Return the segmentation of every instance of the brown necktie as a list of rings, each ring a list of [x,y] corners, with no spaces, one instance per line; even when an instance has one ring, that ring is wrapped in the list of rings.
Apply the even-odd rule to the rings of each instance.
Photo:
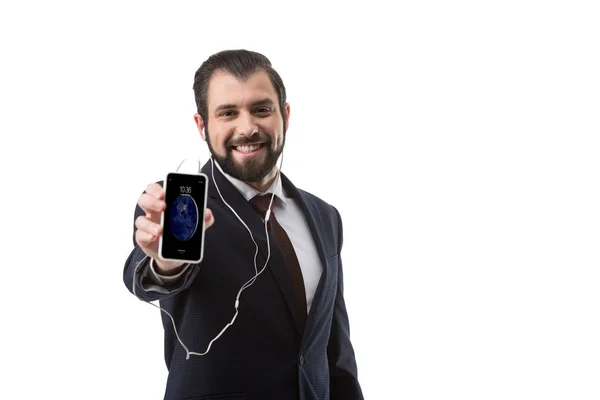
[[[281,226],[276,219],[272,209],[268,223],[268,228],[274,236],[281,249],[285,259],[286,266],[290,275],[298,314],[300,318],[301,326],[303,331],[306,320],[307,313],[306,302],[306,296],[303,278],[298,259],[291,242],[286,232]],[[257,212],[264,218],[268,209],[272,194],[260,196],[260,195],[255,196],[250,202]]]

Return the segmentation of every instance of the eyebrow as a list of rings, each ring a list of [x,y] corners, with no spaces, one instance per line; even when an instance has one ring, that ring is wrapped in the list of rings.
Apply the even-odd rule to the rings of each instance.
[[[276,104],[269,98],[264,98],[264,99],[254,102],[251,105],[254,107],[264,105],[274,106]]]
[[[271,106],[275,105],[274,101],[269,98],[265,98],[251,103],[252,108],[253,107],[264,105],[268,105]],[[215,112],[228,109],[233,109],[237,108],[237,106],[233,104],[222,104],[217,107],[216,106]]]

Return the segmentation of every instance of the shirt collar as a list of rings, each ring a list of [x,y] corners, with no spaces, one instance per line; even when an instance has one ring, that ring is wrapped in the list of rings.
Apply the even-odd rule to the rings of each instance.
[[[224,172],[218,162],[213,159],[216,165],[219,170],[244,197],[248,202],[257,195],[261,195],[270,194],[274,193],[277,198],[281,200],[284,205],[286,204],[286,198],[281,181],[280,177],[277,178],[265,192],[260,192],[250,185],[245,182],[235,178]]]

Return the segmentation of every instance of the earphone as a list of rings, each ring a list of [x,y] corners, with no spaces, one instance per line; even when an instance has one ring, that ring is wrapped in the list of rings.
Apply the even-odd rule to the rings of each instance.
[[[233,208],[224,199],[214,177],[214,160],[212,156],[210,159],[211,165],[211,175],[213,183],[222,201],[233,213],[247,230],[252,241],[255,245],[254,263],[255,275],[245,283],[241,287],[238,292],[234,303],[235,313],[230,322],[226,324],[217,336],[210,341],[205,352],[201,353],[195,352],[190,352],[181,339],[178,334],[174,319],[166,310],[155,304],[138,297],[136,293],[136,278],[139,268],[143,261],[147,259],[149,255],[146,255],[136,264],[133,275],[133,283],[132,285],[133,293],[138,299],[154,306],[168,315],[172,323],[175,335],[180,344],[186,352],[186,361],[192,355],[202,356],[208,353],[213,343],[222,336],[222,335],[235,321],[239,313],[239,309],[240,297],[243,291],[250,287],[256,280],[261,273],[265,270],[270,258],[271,253],[270,242],[268,231],[268,221],[271,214],[271,210],[275,194],[273,191],[264,220],[265,235],[267,239],[267,256],[264,264],[260,270],[258,270],[257,259],[259,248],[250,229]],[[277,173],[276,180],[280,179],[281,171],[281,167],[283,160],[283,152],[282,150],[280,164]],[[180,165],[185,161],[185,158]]]

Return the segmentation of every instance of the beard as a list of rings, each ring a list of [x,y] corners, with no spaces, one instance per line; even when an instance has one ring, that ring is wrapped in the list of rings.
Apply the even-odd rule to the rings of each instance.
[[[236,141],[235,144],[227,143],[225,156],[218,155],[211,144],[208,128],[204,130],[208,147],[212,156],[217,162],[225,173],[239,180],[246,182],[259,182],[271,172],[275,166],[283,150],[285,143],[285,132],[283,136],[283,141],[279,149],[273,150],[271,147],[272,142],[269,136],[260,134]],[[266,151],[266,155],[263,161],[255,160],[247,160],[242,164],[237,163],[233,158],[232,154],[234,150],[231,146],[238,146],[257,141],[263,142],[262,146]]]

